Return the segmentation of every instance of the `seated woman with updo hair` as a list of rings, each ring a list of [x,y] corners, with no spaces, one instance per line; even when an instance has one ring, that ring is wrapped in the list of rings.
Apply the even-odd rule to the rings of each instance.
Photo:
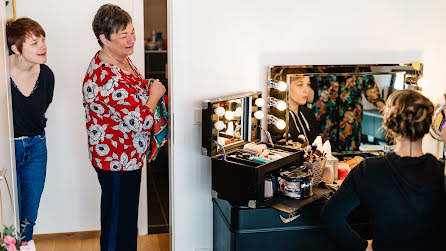
[[[334,239],[347,250],[440,250],[436,247],[444,246],[444,238],[446,234],[446,193],[444,189],[444,166],[437,158],[430,154],[422,152],[422,139],[429,131],[432,121],[434,107],[431,101],[418,92],[411,90],[403,90],[392,93],[387,100],[383,118],[383,127],[396,142],[396,150],[383,156],[367,158],[351,170],[339,189],[326,204],[322,212],[322,222],[326,224]],[[359,205],[371,214],[372,222],[372,240],[366,240],[353,230],[347,221],[348,215]],[[445,128],[442,129],[443,140],[446,142]]]

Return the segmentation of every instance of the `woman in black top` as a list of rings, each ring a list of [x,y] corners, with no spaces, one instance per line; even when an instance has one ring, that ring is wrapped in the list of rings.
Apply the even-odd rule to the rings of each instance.
[[[291,140],[298,141],[298,138],[301,134],[311,146],[317,135],[316,128],[316,120],[314,112],[306,106],[308,98],[311,93],[310,82],[310,78],[307,76],[299,76],[291,79],[290,83],[289,106],[289,132]]]
[[[353,250],[440,250],[444,243],[443,239],[446,234],[446,196],[443,177],[444,165],[431,154],[424,154],[422,150],[422,138],[428,133],[432,120],[434,108],[432,102],[418,92],[411,90],[405,90],[392,93],[387,100],[383,120],[383,128],[389,132],[397,143],[396,151],[381,157],[367,158],[351,170],[339,189],[326,204],[322,213],[322,219],[335,239],[346,248]],[[359,205],[363,207],[371,214],[373,229],[372,235],[373,239],[368,241],[364,239],[350,227],[346,220],[347,216]],[[446,142],[445,127],[442,134]]]
[[[14,134],[18,195],[19,203],[20,231],[24,241],[28,242],[30,246],[34,245],[32,238],[41,196],[43,191],[46,173],[47,153],[45,134],[46,119],[45,114],[53,98],[54,82],[54,75],[50,68],[44,64],[47,60],[46,55],[47,49],[45,41],[45,32],[37,22],[28,18],[20,18],[14,21],[8,21],[6,27],[8,47],[10,49],[9,64],[12,100]]]

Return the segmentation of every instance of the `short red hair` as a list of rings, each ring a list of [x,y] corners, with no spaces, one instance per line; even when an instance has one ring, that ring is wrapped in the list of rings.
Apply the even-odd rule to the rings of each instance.
[[[12,45],[16,45],[18,51],[22,54],[22,47],[27,38],[33,35],[37,37],[41,36],[45,37],[45,32],[39,23],[29,18],[20,18],[15,20],[8,20],[6,24],[6,31],[7,41],[8,47],[10,51],[10,54],[13,54],[11,47]]]

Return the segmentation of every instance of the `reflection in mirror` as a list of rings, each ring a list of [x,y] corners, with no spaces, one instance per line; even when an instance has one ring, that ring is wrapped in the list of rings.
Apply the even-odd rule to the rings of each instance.
[[[386,139],[381,125],[382,119],[381,111],[389,94],[396,90],[408,88],[420,89],[419,83],[422,76],[422,64],[418,63],[412,64],[355,65],[344,66],[340,65],[328,66],[270,66],[268,74],[268,93],[269,99],[287,102],[287,108],[283,111],[270,104],[268,108],[268,114],[284,120],[287,126],[281,130],[268,125],[268,130],[273,136],[274,142],[289,141],[311,144],[319,134],[324,142],[329,139],[334,152],[366,150],[369,145],[385,145],[390,143],[390,139]],[[287,82],[287,89],[272,88],[271,83],[279,83]]]
[[[443,104],[438,104],[435,106],[435,110],[433,120],[433,122],[430,129],[430,134],[436,139],[440,141],[442,141],[441,135],[441,131],[445,123],[446,111],[446,102],[441,103]]]
[[[241,139],[241,130],[240,132],[242,121],[242,103],[241,99],[235,99],[224,102],[218,103],[214,109],[215,117],[217,118],[214,124],[214,128],[218,131],[218,136],[217,141],[220,145],[224,145],[232,141]]]
[[[230,149],[246,142],[257,141],[260,139],[260,121],[266,117],[261,108],[267,103],[262,97],[260,92],[250,92],[235,96],[203,101],[203,131],[202,144],[203,142],[202,155],[214,156],[221,152],[224,154],[224,148]]]
[[[311,82],[309,76],[295,75],[293,76],[288,76],[287,82],[289,83],[289,94],[288,101],[289,107],[287,117],[288,115],[288,137],[298,141],[303,141],[298,137],[301,135],[307,143],[312,143],[315,139],[317,130],[316,123],[316,119],[313,111],[306,106],[307,102],[311,104],[314,100],[314,90],[310,87]]]

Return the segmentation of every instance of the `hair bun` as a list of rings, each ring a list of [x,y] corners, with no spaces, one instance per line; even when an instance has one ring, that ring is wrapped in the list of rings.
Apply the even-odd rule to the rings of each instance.
[[[421,94],[412,90],[403,90],[392,93],[389,97],[386,103],[387,108],[384,114],[383,123],[384,130],[385,129],[393,134],[409,139],[413,141],[421,139],[428,133],[432,122],[432,118],[434,110],[434,107],[431,101]]]

